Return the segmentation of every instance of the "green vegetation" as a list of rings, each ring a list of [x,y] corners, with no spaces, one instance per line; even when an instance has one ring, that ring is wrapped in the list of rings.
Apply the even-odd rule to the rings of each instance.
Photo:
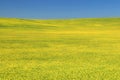
[[[90,19],[80,19],[58,20],[32,20],[18,19],[0,18],[0,80],[120,80],[120,18],[102,18],[96,19],[98,18]]]

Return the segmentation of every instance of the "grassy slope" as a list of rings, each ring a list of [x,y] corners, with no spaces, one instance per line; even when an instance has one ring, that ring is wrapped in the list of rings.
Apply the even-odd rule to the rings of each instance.
[[[110,18],[90,19],[82,19],[60,20],[34,20],[14,19],[0,18],[0,80],[119,80],[120,78],[120,18]]]

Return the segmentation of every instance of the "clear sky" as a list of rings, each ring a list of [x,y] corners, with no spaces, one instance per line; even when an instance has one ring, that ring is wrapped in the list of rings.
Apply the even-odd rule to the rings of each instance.
[[[25,18],[37,18],[42,19],[59,18],[85,18],[102,17],[120,17],[120,0],[0,0],[0,17],[8,17]]]

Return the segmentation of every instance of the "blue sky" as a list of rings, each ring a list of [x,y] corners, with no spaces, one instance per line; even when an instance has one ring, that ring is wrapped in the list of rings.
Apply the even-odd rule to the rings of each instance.
[[[120,0],[0,0],[0,17],[8,17],[25,18],[35,18],[44,19],[61,18],[86,18],[103,17],[120,17]]]

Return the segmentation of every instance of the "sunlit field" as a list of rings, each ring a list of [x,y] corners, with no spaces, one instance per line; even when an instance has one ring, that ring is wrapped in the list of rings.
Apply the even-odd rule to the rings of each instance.
[[[120,80],[120,18],[96,18],[82,19],[50,20],[34,20],[7,18],[0,18],[0,80]]]

